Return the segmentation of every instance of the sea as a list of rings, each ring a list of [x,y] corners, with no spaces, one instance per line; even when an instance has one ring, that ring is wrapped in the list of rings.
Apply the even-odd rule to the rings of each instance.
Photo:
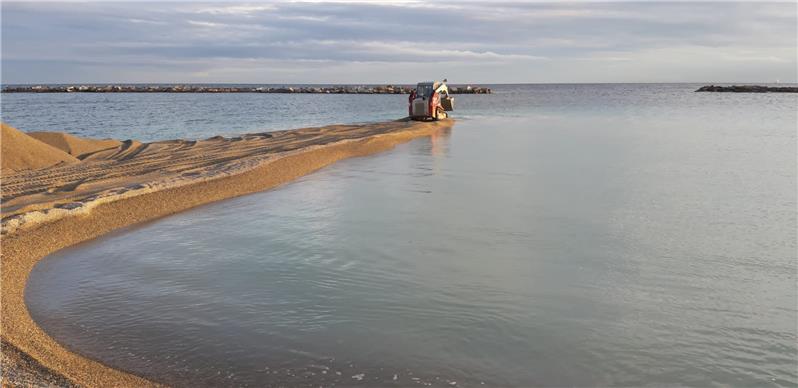
[[[456,95],[453,127],[372,156],[344,160],[275,189],[227,200],[124,229],[47,256],[33,269],[26,291],[26,302],[35,321],[66,348],[111,366],[177,387],[220,386],[448,386],[455,387],[618,386],[786,387],[798,386],[797,134],[798,94],[694,93],[700,84],[491,84],[493,95]],[[82,136],[153,141],[179,138],[192,139],[341,123],[364,123],[398,119],[407,114],[407,95],[216,94],[73,94],[2,94],[2,121],[25,131],[64,131]]]

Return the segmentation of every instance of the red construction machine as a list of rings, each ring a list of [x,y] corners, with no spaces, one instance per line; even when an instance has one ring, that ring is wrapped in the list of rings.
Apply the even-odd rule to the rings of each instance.
[[[445,79],[441,82],[422,82],[417,84],[417,88],[410,94],[409,101],[409,117],[414,120],[437,120],[447,118],[448,116],[447,112],[453,110],[454,102],[454,98],[449,96],[448,89],[446,84],[447,80]]]

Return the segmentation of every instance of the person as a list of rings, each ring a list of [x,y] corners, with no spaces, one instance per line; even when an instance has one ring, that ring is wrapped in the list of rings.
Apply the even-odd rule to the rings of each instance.
[[[412,116],[412,104],[416,97],[416,89],[412,89],[409,96],[409,116]]]

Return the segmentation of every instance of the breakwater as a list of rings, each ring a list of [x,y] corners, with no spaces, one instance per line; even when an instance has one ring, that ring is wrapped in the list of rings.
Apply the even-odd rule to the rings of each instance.
[[[3,87],[2,93],[70,93],[74,92],[95,93],[304,93],[327,94],[409,94],[415,87],[403,85],[353,86],[252,86],[184,85],[132,85],[111,84],[107,85],[24,85]],[[458,86],[449,88],[450,94],[492,94],[491,89],[486,87]]]
[[[742,85],[724,86],[706,85],[696,90],[696,92],[724,92],[747,93],[767,93],[771,92],[776,93],[798,93],[798,87],[791,87],[752,85]]]

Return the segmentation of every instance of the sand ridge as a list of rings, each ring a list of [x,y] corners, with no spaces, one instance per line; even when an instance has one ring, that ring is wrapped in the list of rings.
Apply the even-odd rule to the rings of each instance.
[[[28,132],[27,135],[61,150],[79,159],[83,159],[83,155],[94,153],[98,151],[113,148],[120,146],[122,142],[114,139],[97,139],[83,138],[61,132],[50,132],[42,131],[40,132]]]
[[[113,369],[69,351],[54,341],[31,318],[24,301],[25,281],[37,261],[48,254],[119,228],[171,214],[202,204],[263,190],[285,183],[344,158],[366,155],[388,149],[399,143],[452,128],[453,120],[426,123],[402,121],[359,125],[343,125],[246,135],[229,139],[217,137],[200,141],[176,141],[124,144],[76,164],[16,172],[3,177],[2,250],[2,338],[47,368],[80,385],[102,387],[111,386],[141,387],[158,385],[125,372]]]
[[[34,138],[15,128],[4,123],[0,123],[0,170],[4,175],[16,171],[48,167],[60,164],[69,164],[78,162],[78,159],[59,149]]]
[[[3,203],[2,220],[6,233],[31,221],[38,222],[59,217],[69,212],[79,212],[114,197],[133,195],[142,192],[184,185],[201,180],[239,173],[255,167],[279,154],[350,140],[421,126],[434,125],[429,123],[395,121],[386,123],[363,125],[340,125],[245,135],[229,138],[219,136],[200,141],[177,140],[143,143],[128,140],[114,147],[82,155],[84,163],[59,165],[51,168],[21,171],[3,176],[3,184],[0,193]]]

